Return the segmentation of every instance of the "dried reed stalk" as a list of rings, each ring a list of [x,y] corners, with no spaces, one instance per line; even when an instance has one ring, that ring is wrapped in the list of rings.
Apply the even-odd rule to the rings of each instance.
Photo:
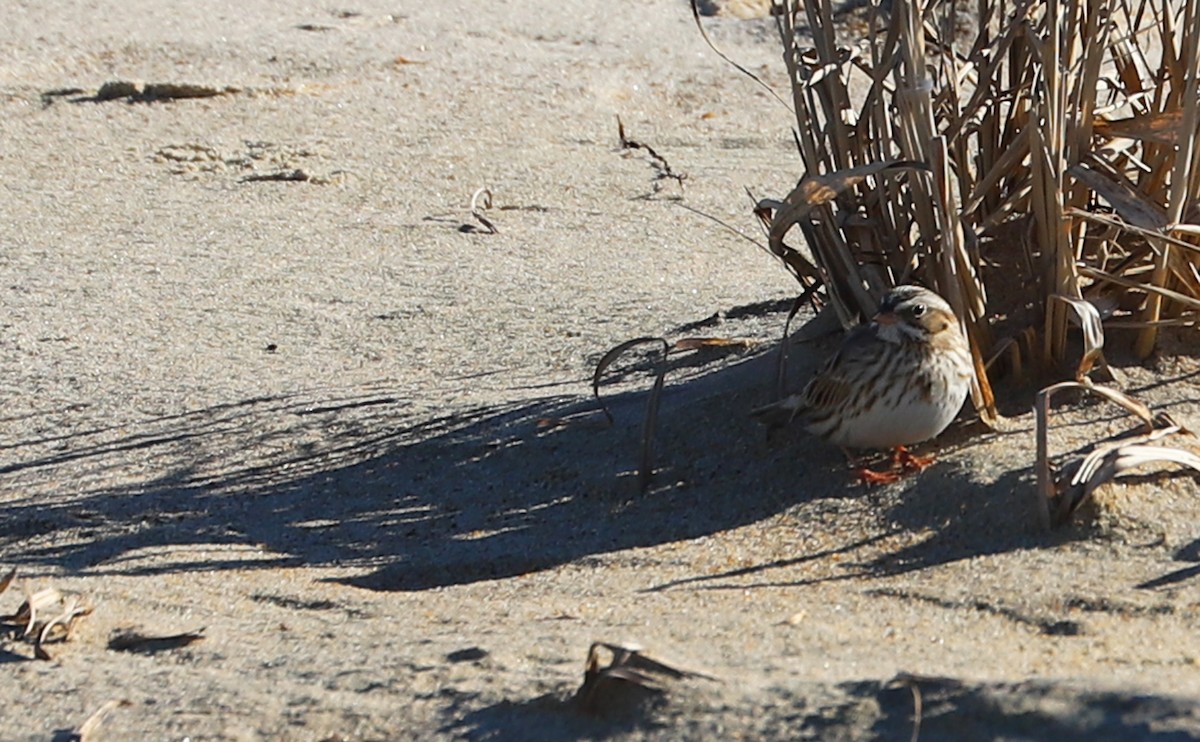
[[[1093,303],[1113,326],[1140,328],[1136,349],[1143,356],[1152,352],[1160,326],[1193,324],[1200,313],[1200,147],[1196,146],[1200,121],[1200,5],[1182,0],[1066,0],[1051,2],[979,0],[968,7],[932,0],[868,0],[865,38],[838,39],[833,0],[780,0],[777,17],[796,117],[796,138],[804,175],[787,199],[759,203],[759,214],[769,222],[770,247],[805,286],[821,281],[844,326],[874,311],[876,299],[892,284],[915,280],[939,291],[959,313],[971,342],[979,379],[972,398],[985,421],[996,419],[985,361],[1001,346],[1014,367],[1022,365],[1021,348],[1041,347],[1037,363],[1065,361],[1074,314],[1057,296]],[[807,248],[786,242],[792,226],[799,226]],[[1041,343],[1013,342],[1034,330]]]

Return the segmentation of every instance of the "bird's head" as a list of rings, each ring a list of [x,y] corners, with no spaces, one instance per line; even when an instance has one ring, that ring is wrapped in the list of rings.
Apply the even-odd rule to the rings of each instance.
[[[958,332],[958,320],[948,303],[934,292],[916,285],[901,285],[890,290],[883,298],[873,321],[879,337],[889,342],[898,343],[905,339],[927,342],[948,331]]]

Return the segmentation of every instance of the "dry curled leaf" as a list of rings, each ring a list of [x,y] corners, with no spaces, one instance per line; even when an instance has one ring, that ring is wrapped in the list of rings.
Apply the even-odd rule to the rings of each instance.
[[[608,715],[624,703],[636,703],[650,696],[665,692],[668,681],[690,678],[718,679],[705,673],[682,669],[646,655],[638,645],[595,642],[589,648],[585,668],[584,681],[574,697],[575,704],[583,712],[594,715]],[[603,663],[604,653],[609,655],[607,663]]]
[[[747,339],[712,337],[693,337],[679,340],[672,344],[671,349],[676,350],[722,349],[745,350],[754,346],[754,341]]]
[[[1066,483],[1060,494],[1054,522],[1058,526],[1067,522],[1089,499],[1100,486],[1113,480],[1122,473],[1149,463],[1160,462],[1175,463],[1200,472],[1200,456],[1188,450],[1160,445],[1146,445],[1151,441],[1159,440],[1184,431],[1179,425],[1172,425],[1141,436],[1137,440],[1099,446],[1080,460],[1071,463],[1064,468]]]
[[[1117,180],[1079,163],[1066,171],[1110,203],[1122,219],[1144,229],[1160,229],[1168,223],[1165,210],[1151,199],[1138,192],[1127,183]]]
[[[110,650],[145,654],[149,654],[181,648],[203,640],[205,628],[201,628],[193,631],[167,635],[147,634],[131,628],[119,629],[110,639],[107,646]]]
[[[910,690],[913,700],[913,727],[911,735],[911,742],[918,742],[921,728],[923,712],[923,702],[919,684],[930,679],[925,677],[902,672],[895,676],[887,685],[891,687],[906,687]],[[940,682],[944,679],[933,679]]]
[[[484,187],[476,190],[472,196],[470,208],[473,217],[483,225],[489,234],[497,234],[498,230],[492,222],[483,215],[484,210],[492,208],[492,194],[489,188]]]
[[[302,169],[292,169],[288,170],[283,170],[267,173],[257,173],[244,176],[238,181],[243,183],[262,182],[305,182],[310,180],[311,176]]]
[[[769,248],[782,259],[796,251],[784,243],[784,238],[792,226],[805,222],[814,208],[831,202],[848,189],[869,177],[902,170],[930,170],[929,166],[920,162],[905,160],[875,162],[822,175],[804,177],[782,202],[767,200],[760,201],[754,212],[769,226]],[[814,279],[820,275],[809,263],[805,270],[806,274],[811,267]]]
[[[161,99],[166,100],[215,97],[219,96],[240,93],[241,89],[234,86],[217,86],[187,83],[147,83],[140,94],[143,98],[153,100]]]
[[[656,344],[662,347],[662,356],[655,375],[655,381],[649,397],[643,429],[642,450],[638,473],[638,484],[639,492],[643,492],[648,487],[652,472],[653,446],[653,432],[656,424],[659,401],[665,378],[666,366],[665,362],[670,351],[670,346],[664,338],[656,337],[641,337],[624,342],[609,350],[598,363],[592,379],[593,392],[610,424],[615,422],[611,412],[600,397],[599,386],[604,373],[613,362],[630,349],[647,344]]]
[[[593,393],[610,424],[614,422],[612,414],[601,398],[599,390],[601,380],[605,372],[617,359],[630,350],[636,347],[649,344],[656,344],[661,346],[664,361],[671,347],[664,338],[658,337],[644,336],[623,342],[607,351],[598,362],[592,378]]]
[[[26,592],[26,600],[9,619],[14,623],[26,625],[21,635],[29,636],[35,633],[35,627],[39,625],[39,617],[46,611],[60,602],[63,598],[62,593],[53,588],[45,588],[34,593]]]
[[[1096,489],[1129,469],[1157,461],[1177,463],[1200,471],[1200,456],[1185,449],[1148,444],[1176,434],[1191,434],[1164,414],[1154,415],[1148,407],[1123,392],[1093,383],[1084,376],[1082,382],[1061,382],[1041,390],[1037,396],[1035,406],[1035,422],[1037,450],[1035,467],[1037,479],[1035,510],[1039,525],[1044,529],[1066,523],[1092,495]],[[1142,432],[1135,437],[1122,436],[1120,440],[1097,444],[1089,454],[1063,464],[1057,471],[1052,464],[1048,448],[1048,435],[1050,402],[1055,393],[1067,389],[1080,390],[1103,397],[1119,405],[1143,422]],[[1052,502],[1056,506],[1053,520],[1050,513]]]
[[[35,592],[25,591],[26,598],[15,613],[0,618],[13,634],[33,643],[35,657],[42,660],[50,660],[51,656],[45,648],[46,644],[58,641],[69,641],[78,620],[92,612],[93,607],[87,599],[75,593],[64,593],[49,586]],[[0,593],[4,592],[14,581],[17,572],[14,568],[0,582]]]
[[[44,622],[37,633],[37,638],[35,646],[35,655],[38,659],[47,660],[52,659],[43,646],[55,640],[69,641],[76,623],[79,619],[92,613],[94,607],[79,595],[69,595],[64,598],[61,611]]]
[[[72,736],[74,742],[89,742],[94,739],[95,735],[106,718],[112,711],[118,708],[131,706],[132,702],[123,699],[119,700],[110,700],[103,704],[76,729]]]
[[[1095,304],[1083,299],[1074,298],[1055,293],[1051,298],[1066,304],[1073,310],[1083,331],[1084,349],[1083,355],[1076,372],[1076,380],[1082,382],[1097,360],[1101,360],[1104,343],[1104,332],[1100,313]]]

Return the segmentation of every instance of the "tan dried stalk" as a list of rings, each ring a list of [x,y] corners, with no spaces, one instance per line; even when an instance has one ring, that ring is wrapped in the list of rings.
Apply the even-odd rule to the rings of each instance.
[[[1051,300],[1055,296],[1104,304],[1103,323],[1142,328],[1135,348],[1144,355],[1152,351],[1159,326],[1194,324],[1200,296],[1200,133],[1200,5],[1182,0],[1065,0],[1053,3],[978,1],[966,21],[954,4],[920,0],[869,1],[866,38],[838,40],[832,0],[782,0],[777,18],[790,82],[803,176],[794,192],[780,202],[763,201],[773,249],[806,286],[820,279],[844,326],[871,314],[881,293],[895,283],[917,280],[941,292],[958,312],[971,340],[980,382],[972,398],[986,421],[994,414],[985,361],[1002,342],[1015,368],[1029,361],[1062,362],[1073,327],[1071,303]],[[1040,335],[1041,358],[1021,359],[1022,338],[1031,326]],[[999,324],[995,314],[1017,305],[1033,313]],[[814,202],[812,184],[832,182],[844,186]],[[789,244],[796,225],[808,249]]]

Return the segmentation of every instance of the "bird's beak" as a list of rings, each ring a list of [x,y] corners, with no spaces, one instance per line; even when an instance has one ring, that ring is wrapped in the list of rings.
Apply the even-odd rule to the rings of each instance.
[[[892,312],[880,312],[872,320],[882,326],[891,326],[899,323],[900,319],[896,313]]]

